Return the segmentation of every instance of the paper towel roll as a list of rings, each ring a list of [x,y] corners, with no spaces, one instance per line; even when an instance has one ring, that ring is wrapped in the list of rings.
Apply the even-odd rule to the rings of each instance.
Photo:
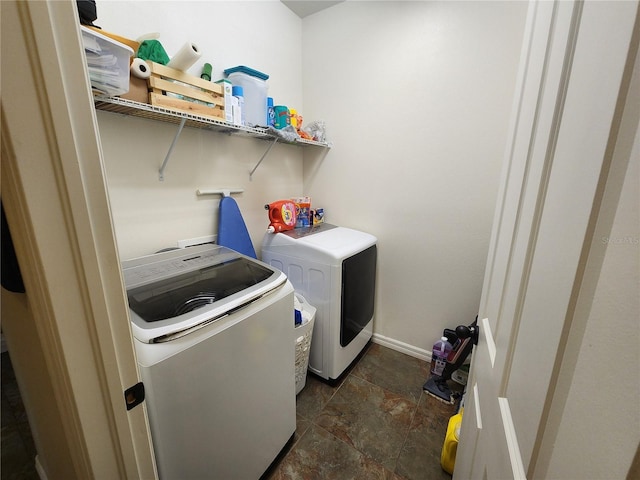
[[[181,48],[171,59],[167,65],[178,70],[185,71],[189,68],[201,57],[201,53],[197,45],[191,42],[186,42]]]
[[[135,58],[132,63],[130,69],[132,75],[142,79],[146,79],[150,77],[151,71],[149,66],[143,59],[139,58]]]
[[[142,35],[135,40],[140,43],[141,43],[146,40],[156,40],[160,37],[160,33],[158,32],[151,32]]]

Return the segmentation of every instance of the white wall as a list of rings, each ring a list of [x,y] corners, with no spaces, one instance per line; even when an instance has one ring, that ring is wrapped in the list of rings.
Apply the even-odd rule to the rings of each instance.
[[[114,220],[121,258],[129,258],[174,245],[177,240],[216,233],[218,198],[197,198],[196,188],[238,187],[246,189],[237,199],[257,250],[268,221],[262,206],[267,202],[303,193],[312,195],[314,205],[324,207],[329,222],[370,232],[379,238],[379,262],[375,333],[424,356],[443,328],[473,321],[477,311],[526,10],[525,2],[345,2],[301,20],[278,1],[252,2],[137,2],[99,1],[97,23],[106,30],[133,38],[155,30],[170,56],[187,40],[196,42],[205,55],[189,72],[197,76],[205,60],[214,65],[214,79],[221,77],[223,68],[243,64],[270,74],[269,93],[278,102],[300,110],[306,122],[325,119],[332,150],[276,146],[249,182],[248,173],[268,146],[262,141],[232,138],[204,131],[185,129],[169,163],[163,183],[157,180],[157,172],[177,127],[98,111]]]
[[[175,125],[98,111],[98,117],[112,210],[121,259],[148,254],[165,247],[175,246],[178,240],[217,233],[218,196],[196,197],[197,188],[242,188],[244,193],[236,196],[255,247],[259,248],[268,220],[263,208],[266,203],[302,193],[302,148],[277,144],[249,181],[249,174],[269,145],[263,141],[232,137],[207,131],[185,128],[178,141],[168,164],[163,182],[158,181],[158,170],[178,129]],[[95,23],[107,31],[134,39],[148,32],[160,32],[159,40],[170,57],[187,41],[195,42],[203,53],[202,57],[188,72],[199,77],[205,61],[213,65],[213,80],[223,78],[223,69],[239,65],[246,65],[268,74],[269,95],[283,103],[302,106],[301,55],[301,20],[279,1],[260,2],[116,1],[98,1],[98,19]]]
[[[305,111],[313,117],[325,119],[334,147],[323,160],[305,158],[304,187],[316,204],[324,207],[329,222],[370,232],[379,238],[379,262],[375,333],[428,351],[443,328],[471,322],[477,313],[510,111],[527,2],[346,2],[303,19],[303,76]]]

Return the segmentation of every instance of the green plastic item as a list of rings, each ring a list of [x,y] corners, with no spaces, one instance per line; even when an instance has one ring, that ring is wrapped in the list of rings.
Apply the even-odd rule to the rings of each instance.
[[[144,40],[140,45],[138,49],[137,56],[143,60],[147,60],[164,65],[168,64],[170,59],[160,42],[157,40]]]
[[[212,67],[213,66],[209,63],[205,63],[202,70],[201,77],[202,79],[206,80],[211,81]]]

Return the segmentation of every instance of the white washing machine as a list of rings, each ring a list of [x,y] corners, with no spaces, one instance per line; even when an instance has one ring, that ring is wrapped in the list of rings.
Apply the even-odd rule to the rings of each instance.
[[[123,262],[123,270],[129,303],[136,354],[144,387],[156,461],[161,479],[259,479],[295,431],[295,359],[293,289],[282,272],[227,248],[214,245],[206,245],[161,253]]]
[[[373,332],[377,251],[377,239],[368,233],[329,224],[321,224],[310,228],[296,229],[280,233],[267,233],[264,237],[262,247],[262,258],[264,262],[284,272],[291,283],[316,309],[316,315],[309,362],[309,370],[327,380],[337,379],[354,360],[370,340]]]

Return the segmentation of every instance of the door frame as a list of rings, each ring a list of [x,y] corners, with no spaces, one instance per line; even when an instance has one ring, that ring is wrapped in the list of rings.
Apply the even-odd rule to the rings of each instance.
[[[3,328],[16,371],[26,406],[43,474],[50,478],[157,478],[145,403],[127,411],[124,390],[138,383],[139,379],[110,208],[97,123],[80,34],[76,7],[74,1],[2,1],[2,41],[12,46],[2,51],[2,198],[27,293],[20,298],[3,290],[3,297],[23,305],[16,318],[3,318]],[[67,444],[61,456],[51,448],[54,442]],[[53,439],[50,421],[64,426]],[[20,327],[31,324],[28,334]],[[37,380],[46,377],[47,385]]]

